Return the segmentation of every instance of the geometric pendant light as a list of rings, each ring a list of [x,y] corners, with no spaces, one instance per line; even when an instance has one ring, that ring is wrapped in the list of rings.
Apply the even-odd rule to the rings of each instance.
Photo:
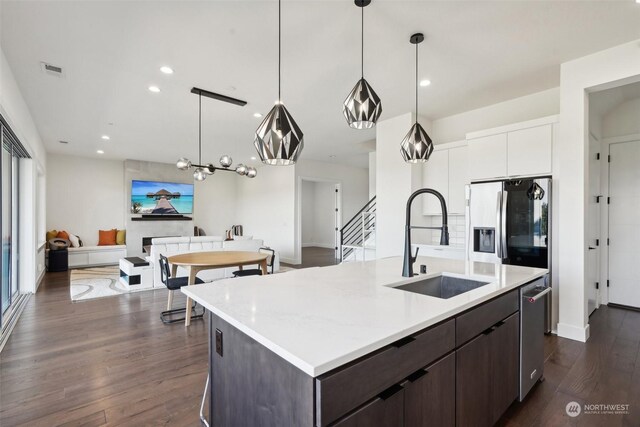
[[[421,32],[411,35],[410,42],[416,46],[416,96],[415,113],[416,121],[402,141],[401,146],[401,154],[405,162],[411,163],[426,162],[429,158],[434,149],[432,141],[428,134],[418,122],[418,45],[424,40],[424,36]]]
[[[281,0],[278,3],[278,100],[276,104],[266,116],[257,129],[255,133],[254,145],[261,160],[264,164],[271,165],[292,165],[296,163],[302,151],[304,145],[303,140],[303,133],[289,112],[281,101]]]
[[[355,5],[361,8],[361,78],[356,84],[343,103],[343,113],[346,120],[350,127],[357,129],[368,129],[374,127],[382,112],[382,104],[379,97],[363,76],[364,48],[364,7],[370,4],[371,0],[355,0]]]

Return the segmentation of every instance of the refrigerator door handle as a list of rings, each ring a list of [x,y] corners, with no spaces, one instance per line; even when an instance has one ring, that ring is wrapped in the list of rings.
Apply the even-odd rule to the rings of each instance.
[[[501,227],[501,248],[502,246],[501,255],[502,259],[508,258],[507,233],[507,211],[508,195],[508,191],[502,191],[502,207],[500,229]]]
[[[503,192],[499,191],[497,194],[496,222],[496,256],[501,259],[503,250],[502,247],[502,225],[501,227],[502,221],[502,198]]]

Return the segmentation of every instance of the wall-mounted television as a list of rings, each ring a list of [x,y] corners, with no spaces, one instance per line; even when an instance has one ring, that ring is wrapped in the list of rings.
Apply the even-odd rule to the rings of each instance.
[[[150,181],[132,180],[131,191],[131,213],[136,214],[159,215],[180,215],[193,213],[194,184],[190,184]]]

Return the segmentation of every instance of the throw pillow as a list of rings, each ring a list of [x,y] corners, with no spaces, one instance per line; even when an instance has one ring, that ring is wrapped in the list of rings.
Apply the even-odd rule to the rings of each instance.
[[[98,246],[107,246],[116,245],[116,238],[117,232],[116,228],[111,230],[99,230],[99,239]]]
[[[71,246],[75,248],[81,247],[80,246],[80,244],[78,236],[71,234],[69,234],[69,241],[71,242]]]
[[[68,233],[65,231],[59,231],[56,237],[62,239],[69,240],[69,233]]]
[[[56,237],[57,237],[58,231],[54,229],[55,230],[47,231],[46,234],[46,240],[47,242],[52,239]]]
[[[124,245],[126,242],[126,230],[117,230],[116,239],[116,244],[119,245]]]

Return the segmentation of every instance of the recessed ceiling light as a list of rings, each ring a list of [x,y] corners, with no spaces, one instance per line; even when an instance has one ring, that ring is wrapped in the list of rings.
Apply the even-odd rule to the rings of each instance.
[[[107,135],[103,135],[102,134],[101,139],[106,140],[110,140],[110,137]]]
[[[154,93],[158,93],[160,92],[160,88],[156,86],[149,86],[148,90]]]
[[[173,69],[167,66],[162,66],[160,69],[161,72],[165,74],[172,74],[174,73]]]
[[[102,150],[97,150],[97,154],[104,154],[104,151]]]
[[[250,159],[254,161],[258,159],[254,156],[253,155]]]
[[[257,118],[261,118],[263,115],[261,113],[257,112],[252,115]]]
[[[421,80],[419,84],[420,84],[421,87],[425,87],[430,85],[431,83],[431,81],[427,79],[423,79],[425,80]]]

